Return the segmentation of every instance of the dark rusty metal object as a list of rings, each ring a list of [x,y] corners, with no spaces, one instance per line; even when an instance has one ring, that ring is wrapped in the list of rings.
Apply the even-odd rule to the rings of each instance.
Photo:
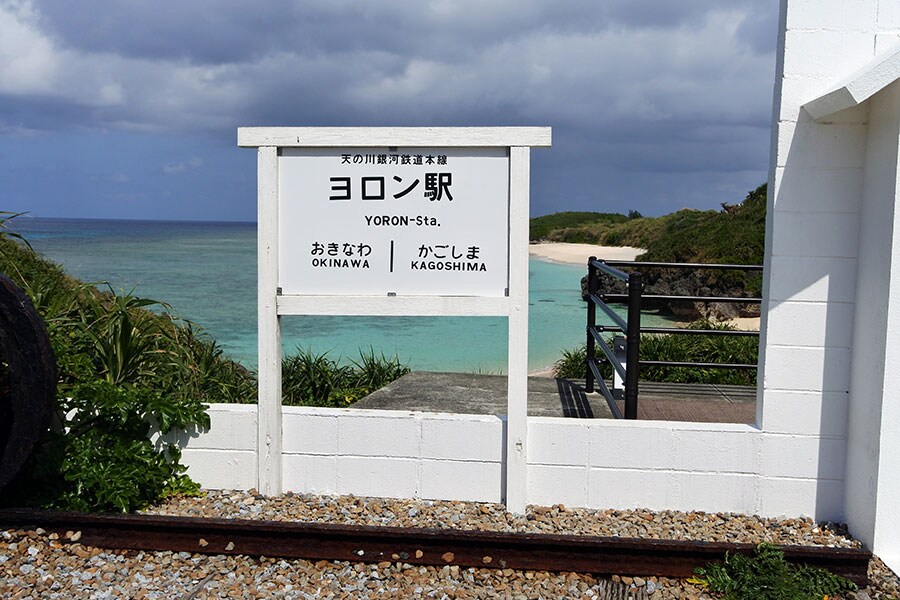
[[[103,548],[241,555],[363,562],[400,561],[412,564],[552,571],[569,571],[602,574],[679,577],[691,576],[695,568],[724,558],[725,553],[749,553],[756,547],[751,544],[632,539],[605,537],[338,525],[312,523],[136,515],[106,515],[36,511],[27,509],[0,509],[0,527],[41,527],[52,532],[81,531],[80,543]],[[867,585],[867,567],[872,553],[861,549],[787,546],[783,549],[786,560],[825,568],[862,586]]]
[[[0,273],[0,354],[2,358],[0,385],[0,490],[12,480],[20,470],[48,427],[56,391],[57,375],[55,361],[45,326],[28,297],[7,277]]]

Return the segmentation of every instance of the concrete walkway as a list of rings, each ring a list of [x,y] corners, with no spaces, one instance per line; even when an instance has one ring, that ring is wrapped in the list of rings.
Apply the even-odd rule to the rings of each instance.
[[[506,414],[507,376],[413,371],[356,403],[353,408],[500,415]],[[752,423],[755,418],[755,389],[741,386],[641,383],[638,408],[638,419],[650,419],[684,421]],[[583,382],[545,377],[529,377],[528,416],[548,416],[578,418],[613,418],[605,400],[599,393],[585,394]]]

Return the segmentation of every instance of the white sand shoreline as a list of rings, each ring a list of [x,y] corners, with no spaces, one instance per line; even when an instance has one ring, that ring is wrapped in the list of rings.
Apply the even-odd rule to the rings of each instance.
[[[617,247],[583,244],[548,242],[548,243],[529,244],[529,254],[539,259],[557,263],[586,265],[589,256],[612,260],[633,260],[645,251],[644,249],[629,247]]]

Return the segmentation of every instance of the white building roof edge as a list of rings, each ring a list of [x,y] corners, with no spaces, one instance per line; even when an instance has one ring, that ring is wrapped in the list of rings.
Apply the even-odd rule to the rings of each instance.
[[[808,114],[818,121],[830,116],[839,111],[859,105],[892,83],[900,78],[900,45],[888,52],[877,57],[869,63],[843,80],[835,87],[825,94],[803,105]]]

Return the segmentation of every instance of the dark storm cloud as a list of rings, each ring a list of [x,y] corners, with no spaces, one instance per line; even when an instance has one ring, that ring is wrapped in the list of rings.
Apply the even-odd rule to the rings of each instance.
[[[145,60],[184,60],[197,64],[215,64],[247,61],[269,52],[272,46],[293,24],[290,18],[284,18],[282,6],[273,2],[216,1],[166,2],[124,2],[120,0],[94,0],[77,4],[64,0],[48,0],[37,3],[40,27],[61,47],[91,53],[104,53]]]
[[[216,113],[233,120],[242,110],[282,103],[285,114],[303,119],[306,111],[327,117],[339,109],[350,118],[408,118],[452,122],[497,115],[586,124],[612,122],[625,116],[642,122],[700,113],[724,119],[748,97],[744,89],[766,88],[772,74],[758,72],[772,52],[753,64],[759,46],[758,25],[767,21],[737,1],[721,10],[721,2],[640,0],[597,2],[481,2],[365,3],[336,1],[293,3],[199,2],[177,3],[101,1],[82,3],[76,11],[70,2],[48,1],[35,4],[34,35],[48,39],[57,52],[55,93],[89,105],[86,95],[97,90],[107,106],[128,105],[136,121],[152,126],[176,113],[199,128],[217,125]],[[272,116],[265,111],[247,116],[269,122]],[[97,110],[101,122],[116,111]],[[92,82],[79,90],[78,80]]]
[[[777,0],[571,0],[435,0],[418,2],[329,0],[252,2],[233,0],[179,2],[95,0],[75,4],[58,0],[0,2],[0,60],[0,106],[0,136],[22,131],[98,130],[209,135],[232,140],[235,127],[245,125],[548,125],[554,127],[554,149],[536,153],[535,211],[591,207],[591,203],[627,196],[654,206],[667,185],[706,187],[704,206],[716,206],[730,176],[740,190],[765,178],[772,88]],[[603,173],[604,186],[593,185],[598,173]]]

